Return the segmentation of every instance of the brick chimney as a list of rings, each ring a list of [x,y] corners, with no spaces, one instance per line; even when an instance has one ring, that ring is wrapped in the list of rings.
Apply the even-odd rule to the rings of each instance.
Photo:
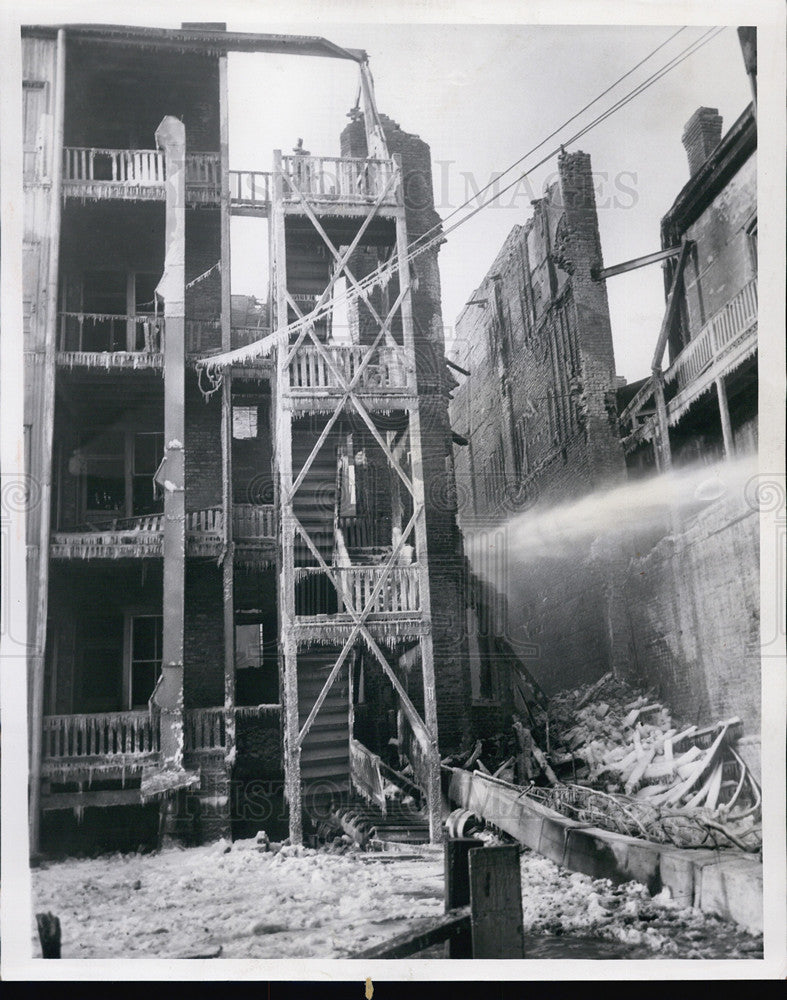
[[[717,146],[721,138],[722,128],[722,118],[719,114],[717,108],[699,107],[686,124],[683,132],[682,141],[688,157],[690,173],[692,177],[699,169]]]

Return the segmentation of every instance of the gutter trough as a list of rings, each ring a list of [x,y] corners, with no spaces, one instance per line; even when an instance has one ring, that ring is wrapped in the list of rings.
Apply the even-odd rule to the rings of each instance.
[[[506,833],[520,843],[564,868],[618,884],[634,880],[644,884],[653,896],[666,888],[680,907],[692,907],[734,922],[752,933],[763,933],[763,876],[761,860],[736,849],[688,849],[659,844],[604,830],[566,817],[529,797],[524,789],[484,774],[450,767],[442,767],[443,791],[452,803],[468,810],[491,826]]]

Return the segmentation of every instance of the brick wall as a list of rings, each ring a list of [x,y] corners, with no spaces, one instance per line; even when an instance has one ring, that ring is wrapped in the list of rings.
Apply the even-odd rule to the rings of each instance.
[[[495,545],[506,555],[490,566],[489,529],[498,526],[506,538],[511,519],[530,508],[566,502],[624,479],[625,469],[615,413],[615,368],[605,283],[592,279],[592,270],[603,267],[589,155],[579,152],[560,155],[557,180],[533,206],[533,218],[512,229],[480,286],[468,297],[481,304],[467,305],[457,320],[453,358],[471,373],[454,392],[450,413],[454,430],[470,442],[454,448],[461,523],[476,570],[509,600],[507,620],[500,625],[515,651],[547,691],[593,679],[610,667],[611,652],[605,624],[603,577],[592,559],[556,559],[546,544],[544,556],[520,558],[509,540]],[[505,674],[502,670],[499,696],[505,699]]]
[[[185,576],[184,668],[184,702],[186,708],[222,706],[224,702],[223,601],[222,574],[214,561],[193,560],[187,560]]]
[[[438,260],[438,247],[416,257],[411,266],[418,282],[412,294],[417,376],[420,402],[422,464],[426,489],[426,509],[439,740],[443,750],[457,745],[470,730],[469,705],[470,682],[466,633],[462,538],[457,526],[451,428],[448,413],[448,391],[453,382],[445,364],[445,348]],[[408,239],[410,243],[440,223],[433,201],[430,147],[418,136],[404,131],[384,114],[381,118],[390,154],[399,154],[402,163]],[[342,156],[365,156],[367,151],[362,117],[357,117],[342,131],[341,150]],[[356,274],[363,274],[378,263],[371,255],[355,262]],[[389,296],[392,302],[399,290],[394,282],[389,286]]]
[[[186,395],[186,442],[185,462],[186,510],[192,511],[222,504],[221,419],[221,404],[220,393],[213,394],[206,402],[196,386],[196,377],[187,372]]]
[[[631,677],[643,684],[655,686],[663,698],[688,721],[706,724],[736,715],[742,719],[746,735],[759,733],[761,712],[759,605],[759,523],[755,511],[743,501],[724,497],[683,523],[680,531],[662,537],[656,544],[635,553],[615,590],[611,612],[628,643]]]

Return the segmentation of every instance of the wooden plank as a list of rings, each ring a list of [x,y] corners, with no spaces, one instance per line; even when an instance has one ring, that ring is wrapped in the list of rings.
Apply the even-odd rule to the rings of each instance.
[[[467,907],[470,903],[469,855],[470,850],[483,848],[482,842],[474,838],[454,838],[447,841],[444,847],[444,878],[445,908],[446,914],[461,907]],[[448,942],[446,950],[448,958],[472,958],[472,937],[469,924],[467,928],[454,935]]]
[[[353,955],[353,959],[403,958],[467,932],[470,922],[470,907],[466,906],[432,919],[428,925],[417,930],[411,930],[397,936],[382,944],[371,947]]]
[[[32,677],[30,713],[30,786],[29,831],[30,849],[33,854],[38,852],[40,829],[41,733],[44,708],[45,654],[48,610],[49,566],[49,540],[51,528],[52,461],[54,429],[57,320],[62,199],[62,181],[65,99],[66,33],[61,27],[57,34],[54,92],[54,108],[51,193],[48,206],[48,224],[47,231],[48,267],[46,275],[46,322],[40,408],[40,469],[27,469],[30,474],[39,476],[39,502],[33,506],[38,513],[38,538],[34,533],[35,517],[31,517],[30,535],[37,550],[37,558],[33,567],[28,566],[29,608],[31,612],[27,631],[33,647],[29,659]]]
[[[470,902],[473,952],[473,958],[525,958],[521,892],[521,879],[518,846],[511,846],[491,847],[469,852]]]
[[[140,788],[110,790],[88,791],[65,793],[53,793],[42,799],[42,810],[46,811],[90,807],[107,807],[127,805],[140,805]]]

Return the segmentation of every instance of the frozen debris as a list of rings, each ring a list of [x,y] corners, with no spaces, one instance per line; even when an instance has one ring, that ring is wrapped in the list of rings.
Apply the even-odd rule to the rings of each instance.
[[[759,786],[734,747],[742,727],[737,717],[700,729],[675,723],[669,709],[647,692],[638,694],[609,674],[601,680],[585,688],[558,693],[550,701],[549,720],[554,747],[546,756],[561,780],[550,792],[535,787],[531,793],[566,814],[602,827],[681,846],[733,846],[756,852],[761,846],[760,826],[761,798]]]

